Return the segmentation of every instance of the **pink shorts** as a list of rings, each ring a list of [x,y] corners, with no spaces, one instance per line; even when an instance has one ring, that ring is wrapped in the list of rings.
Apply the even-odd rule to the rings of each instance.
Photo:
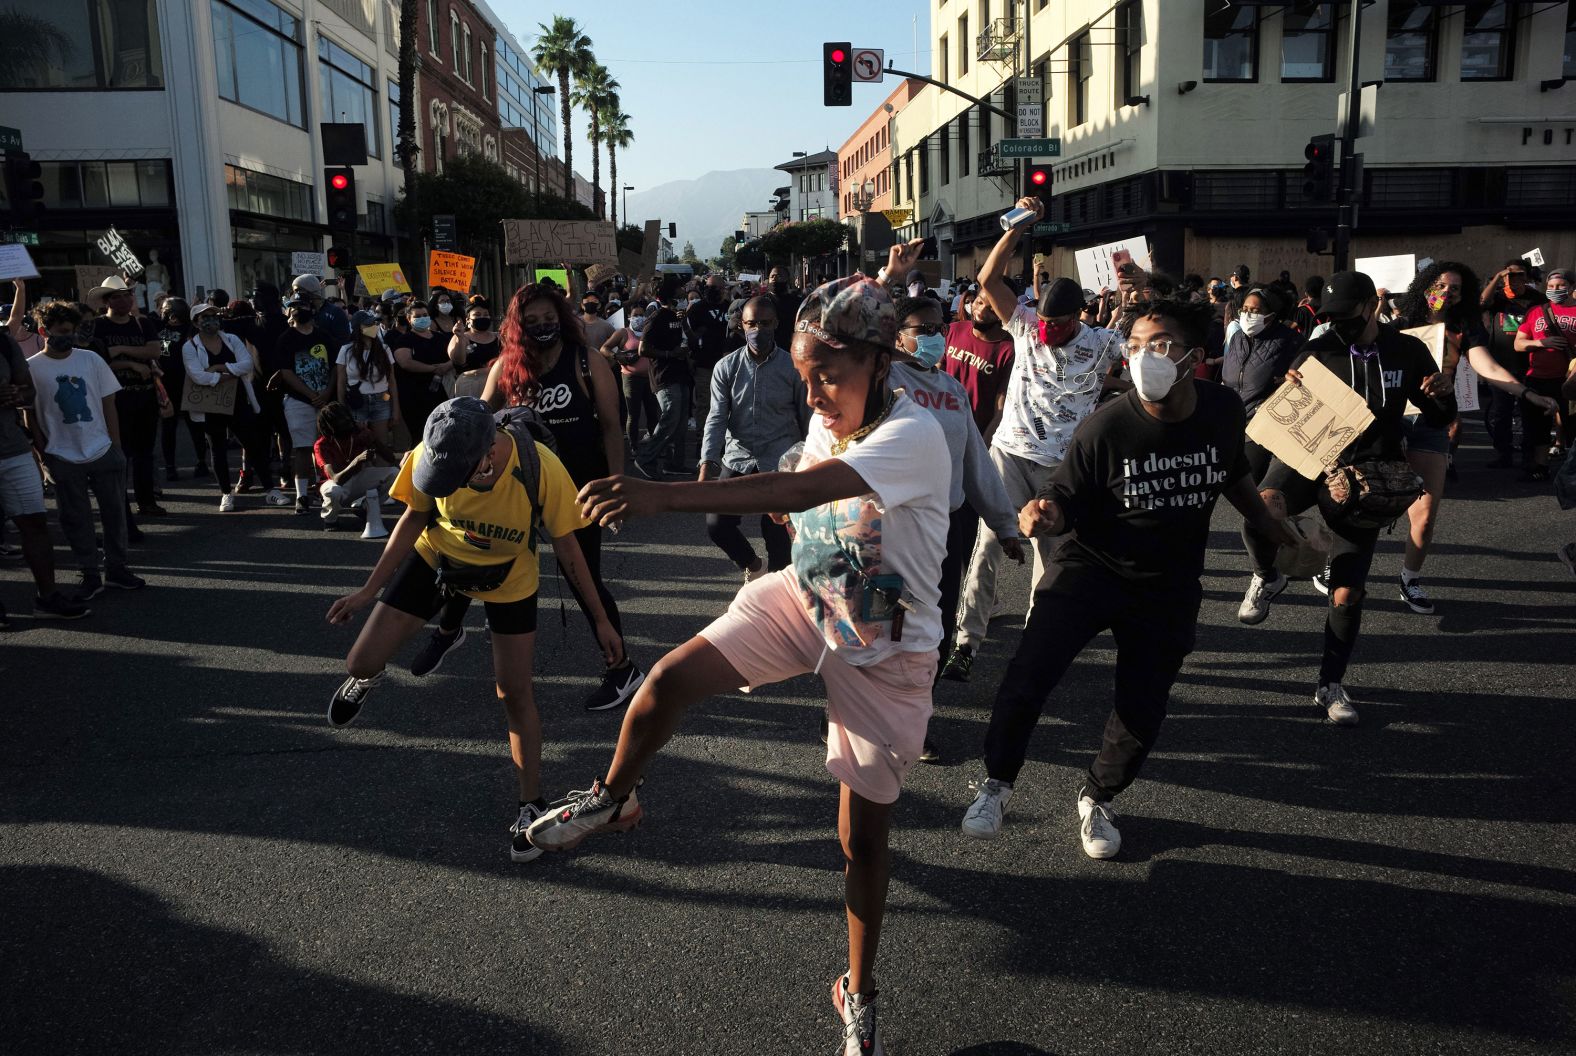
[[[699,636],[716,648],[754,689],[818,670],[827,687],[828,747],[825,768],[862,798],[878,803],[892,803],[897,799],[904,779],[920,755],[932,709],[932,686],[937,664],[937,651],[894,653],[876,664],[857,668],[841,659],[827,644],[803,608],[791,567],[751,582],[740,590],[726,613],[701,631]]]

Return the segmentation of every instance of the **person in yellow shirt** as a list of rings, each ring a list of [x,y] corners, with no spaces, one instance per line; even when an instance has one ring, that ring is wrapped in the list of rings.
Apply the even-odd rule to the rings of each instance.
[[[590,610],[598,640],[609,665],[623,660],[623,644],[602,606],[573,533],[588,523],[578,509],[575,487],[559,459],[540,443],[524,453],[512,430],[502,428],[485,402],[464,396],[441,404],[428,418],[422,442],[407,456],[389,493],[407,506],[363,588],[337,600],[327,614],[330,623],[343,624],[376,599],[376,604],[345,661],[348,675],[329,702],[329,725],[342,728],[356,718],[392,656],[436,614],[449,596],[458,592],[484,602],[492,642],[497,696],[504,704],[521,805],[512,833],[511,859],[526,862],[542,853],[527,841],[524,831],[548,807],[540,792],[541,729],[532,683],[539,575],[536,524],[545,528],[564,572]]]

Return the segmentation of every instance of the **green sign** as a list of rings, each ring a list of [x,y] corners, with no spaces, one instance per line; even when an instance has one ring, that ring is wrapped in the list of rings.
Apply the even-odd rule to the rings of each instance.
[[[998,157],[1006,158],[1060,157],[1061,152],[1061,139],[1055,138],[1015,139],[1010,138],[999,141]]]
[[[0,232],[0,242],[11,244],[17,244],[31,246],[39,246],[39,236],[37,231],[23,231],[12,230]]]
[[[1032,235],[1052,235],[1070,232],[1071,226],[1069,222],[1042,222],[1035,223],[1032,229]]]
[[[0,126],[0,150],[8,151],[21,151],[23,147],[22,135],[19,129],[6,126]]]

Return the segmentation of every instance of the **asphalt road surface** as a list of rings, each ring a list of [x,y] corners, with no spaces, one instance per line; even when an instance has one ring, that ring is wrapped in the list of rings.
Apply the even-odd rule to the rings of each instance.
[[[361,582],[377,547],[243,497],[240,512],[220,517],[211,485],[168,485],[173,518],[152,525],[134,558],[150,589],[100,598],[91,619],[63,626],[22,617],[0,643],[0,905],[0,1050],[10,1053],[472,1054],[832,1053],[839,1037],[827,990],[845,963],[835,785],[822,767],[816,679],[700,704],[648,774],[641,829],[521,866],[507,858],[515,795],[484,637],[477,635],[428,681],[395,670],[351,729],[330,730],[323,714],[355,631],[323,622],[330,600]],[[1074,797],[1110,704],[1111,640],[1097,639],[1050,699],[1001,838],[980,844],[958,833],[994,690],[1017,639],[1028,576],[1016,570],[971,685],[942,684],[934,729],[952,765],[916,768],[896,812],[890,905],[878,976],[887,1049],[896,1054],[1325,1053],[1569,1053],[1576,1049],[1575,581],[1552,554],[1576,529],[1546,490],[1482,468],[1484,450],[1470,449],[1447,502],[1425,581],[1439,603],[1436,617],[1411,615],[1396,597],[1399,539],[1383,541],[1353,673],[1363,724],[1336,729],[1311,702],[1324,604],[1305,581],[1292,587],[1258,629],[1235,621],[1245,575],[1232,512],[1218,513],[1197,650],[1179,678],[1159,749],[1121,802],[1123,853],[1109,863],[1086,860],[1077,842]],[[738,580],[693,516],[629,524],[609,545],[608,566],[637,658],[648,664],[723,610]],[[537,653],[548,791],[585,787],[606,765],[620,716],[580,710],[598,662],[574,602],[560,622],[556,577],[546,573]],[[0,590],[13,613],[26,609],[22,567],[0,568]]]

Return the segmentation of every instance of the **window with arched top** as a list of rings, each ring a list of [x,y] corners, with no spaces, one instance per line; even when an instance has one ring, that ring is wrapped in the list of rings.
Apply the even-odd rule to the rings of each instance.
[[[450,21],[451,37],[450,35],[452,65],[456,75],[460,75],[462,71],[461,46],[461,24],[457,13],[451,7],[450,12]]]

